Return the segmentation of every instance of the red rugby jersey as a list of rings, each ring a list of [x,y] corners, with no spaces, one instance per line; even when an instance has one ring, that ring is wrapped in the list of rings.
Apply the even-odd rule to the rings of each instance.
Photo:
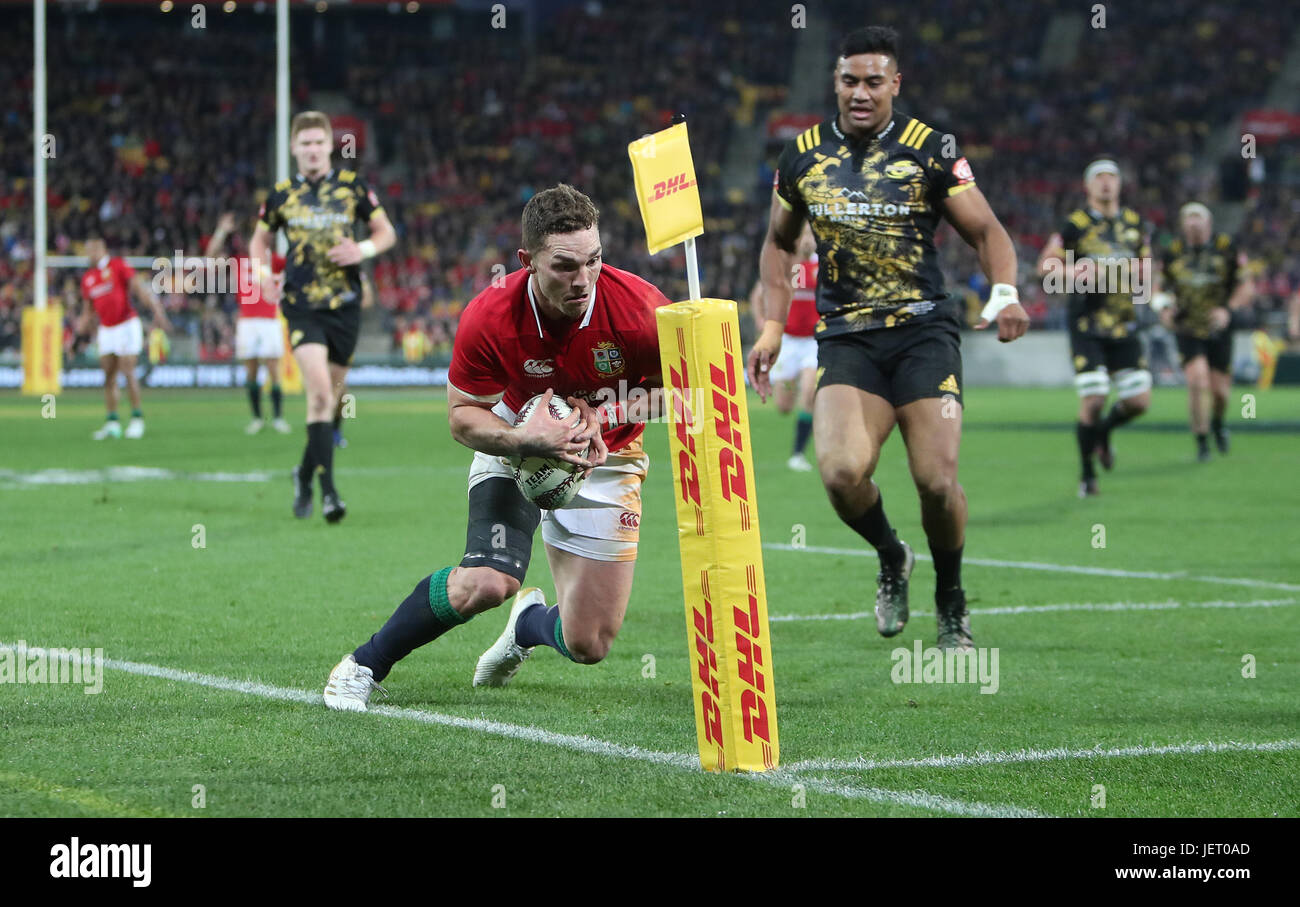
[[[84,272],[81,282],[82,293],[93,305],[102,327],[112,327],[137,316],[130,300],[130,284],[135,272],[121,257],[109,257]]]
[[[241,255],[237,260],[238,264],[238,284],[239,318],[275,318],[278,313],[278,304],[269,302],[262,297],[259,275],[250,272],[251,258]],[[285,256],[273,254],[271,266],[273,274],[279,274],[284,270]]]
[[[818,267],[816,255],[796,266],[799,270],[797,274],[798,282],[794,291],[784,333],[793,336],[812,336],[819,317],[816,306],[817,271]]]
[[[508,275],[502,287],[488,287],[468,304],[459,321],[448,379],[454,389],[481,402],[496,402],[495,412],[510,420],[530,398],[551,388],[559,398],[574,396],[601,403],[600,390],[607,389],[622,400],[630,389],[661,373],[654,309],[669,301],[651,284],[633,274],[607,265],[602,266],[586,316],[582,320],[556,325],[545,319],[530,293],[528,272],[522,268]],[[611,453],[628,445],[643,432],[643,424],[628,424],[605,430],[603,437]]]

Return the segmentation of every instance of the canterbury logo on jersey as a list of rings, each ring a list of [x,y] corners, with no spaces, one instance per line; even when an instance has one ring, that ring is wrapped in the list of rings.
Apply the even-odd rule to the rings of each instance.
[[[525,361],[524,366],[524,370],[526,374],[537,376],[551,375],[554,371],[553,359],[530,359]]]

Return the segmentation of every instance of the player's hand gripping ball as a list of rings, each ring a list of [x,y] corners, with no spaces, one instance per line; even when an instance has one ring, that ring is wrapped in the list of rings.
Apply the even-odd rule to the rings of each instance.
[[[521,459],[513,458],[509,460],[517,486],[523,495],[542,509],[552,510],[564,508],[577,496],[584,482],[584,468],[557,458],[543,457],[526,457]],[[549,413],[552,418],[563,421],[571,416],[573,409],[564,399],[553,395],[549,403]],[[528,420],[545,395],[536,395],[520,409],[515,421],[517,427]],[[590,456],[590,449],[585,456]]]

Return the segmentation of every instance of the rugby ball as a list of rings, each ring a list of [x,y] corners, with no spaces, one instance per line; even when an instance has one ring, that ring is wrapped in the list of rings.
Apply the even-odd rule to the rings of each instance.
[[[510,458],[514,480],[523,495],[542,509],[551,510],[561,509],[571,503],[584,483],[583,468],[557,458],[542,457]],[[562,397],[552,396],[549,402],[549,414],[552,419],[565,420],[571,416],[573,409]],[[521,425],[529,419],[540,404],[545,395],[537,395],[529,400],[520,410],[515,421],[516,426]]]

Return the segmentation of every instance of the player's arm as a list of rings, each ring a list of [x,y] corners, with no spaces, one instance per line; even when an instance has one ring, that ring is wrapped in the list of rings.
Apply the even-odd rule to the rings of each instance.
[[[95,324],[96,316],[93,307],[90,302],[89,297],[83,294],[81,298],[78,313],[76,330],[79,335],[88,337]]]
[[[204,256],[208,258],[214,258],[221,252],[224,247],[226,239],[232,234],[235,228],[235,219],[233,213],[226,212],[219,217],[216,227],[205,248]]]
[[[1150,301],[1151,307],[1158,315],[1163,326],[1168,330],[1173,330],[1178,309],[1175,294],[1171,291],[1165,291],[1163,275],[1165,270],[1169,267],[1169,259],[1167,255],[1161,260],[1161,266],[1155,269],[1153,280],[1153,290]]]
[[[136,274],[131,278],[130,285],[131,289],[138,300],[149,307],[154,315],[155,325],[169,334],[173,332],[173,327],[167,316],[160,299],[148,285],[142,274]]]
[[[1253,277],[1248,270],[1248,261],[1244,253],[1240,253],[1237,258],[1235,268],[1238,280],[1228,301],[1227,306],[1231,311],[1237,311],[1252,304],[1256,290]]]
[[[1017,264],[1014,245],[978,187],[972,184],[966,189],[943,200],[943,214],[967,243],[977,252],[981,267],[992,286],[989,300],[976,327],[981,330],[996,320],[999,341],[1010,342],[1022,336],[1028,328],[1029,318],[1019,303],[1015,284]]]
[[[1287,309],[1288,313],[1287,330],[1289,339],[1294,342],[1300,341],[1300,290],[1297,290],[1292,296],[1288,303]]]
[[[760,254],[760,289],[762,296],[763,317],[759,337],[750,352],[747,362],[749,380],[764,401],[771,392],[769,372],[779,353],[787,315],[792,302],[794,289],[789,276],[797,262],[797,243],[805,222],[805,211],[794,207],[773,190],[768,230]]]
[[[272,264],[273,260],[272,243],[273,232],[263,219],[259,221],[249,242],[249,256],[258,277],[262,298],[274,304],[279,302],[279,287],[272,272]]]
[[[382,208],[376,208],[370,215],[367,222],[370,230],[370,237],[358,243],[353,239],[345,237],[329,250],[327,254],[331,261],[342,266],[349,266],[358,264],[364,260],[372,258],[392,248],[396,242],[396,234],[395,229]]]
[[[760,277],[755,283],[748,298],[751,311],[757,329],[761,332],[764,322],[763,293],[762,281]]]
[[[1049,238],[1047,243],[1040,252],[1036,265],[1036,270],[1039,276],[1045,276],[1055,266],[1054,261],[1063,259],[1065,251],[1062,236],[1059,232],[1053,232]]]
[[[543,404],[536,407],[531,417],[521,426],[512,426],[491,410],[494,403],[468,395],[449,385],[448,390],[448,419],[452,437],[466,447],[491,455],[515,458],[538,456],[554,457],[588,468],[593,464],[579,456],[589,447],[590,439],[577,440],[583,421],[581,412],[575,409],[569,418],[563,421],[550,418],[546,404],[552,395],[550,388],[545,394]]]

